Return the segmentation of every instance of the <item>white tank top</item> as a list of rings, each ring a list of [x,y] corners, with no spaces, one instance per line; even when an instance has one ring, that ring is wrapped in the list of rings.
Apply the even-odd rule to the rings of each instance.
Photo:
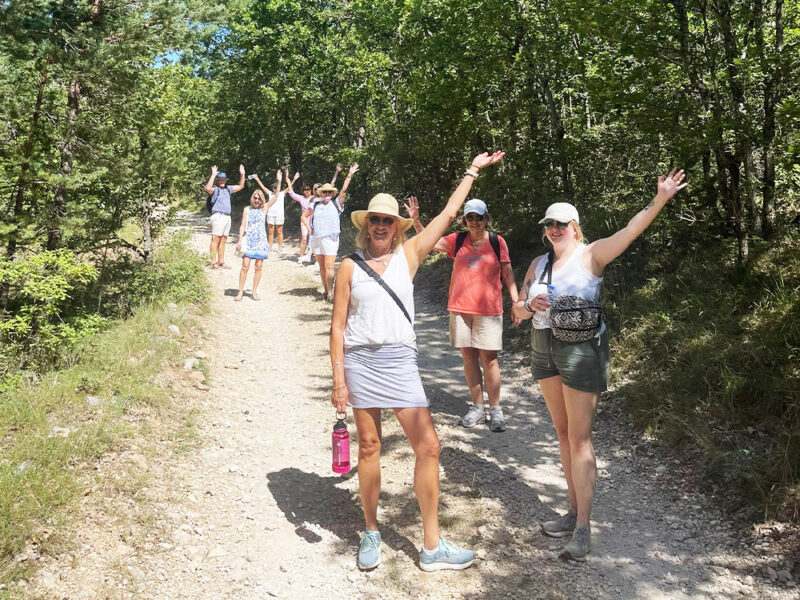
[[[369,276],[357,263],[353,268],[350,303],[344,336],[344,347],[349,348],[368,345],[402,344],[416,349],[416,338],[413,326],[405,316],[395,301],[381,285]],[[412,320],[415,318],[412,280],[403,248],[398,246],[382,277],[402,302]],[[363,251],[358,251],[359,255],[363,257]]]
[[[554,297],[565,295],[575,296],[598,302],[600,297],[600,288],[603,278],[599,277],[588,271],[583,267],[581,258],[587,246],[581,244],[572,254],[566,263],[557,270],[552,272],[552,284],[554,288]],[[536,267],[533,280],[528,291],[528,299],[541,294],[547,294],[547,275],[539,284],[543,272],[548,262],[548,255],[543,255]],[[548,314],[544,312],[536,311],[531,319],[535,329],[545,329],[551,326]],[[602,325],[600,333],[605,330],[605,324]]]

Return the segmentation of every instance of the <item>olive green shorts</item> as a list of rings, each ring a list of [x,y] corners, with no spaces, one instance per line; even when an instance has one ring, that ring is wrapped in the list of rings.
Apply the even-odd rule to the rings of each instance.
[[[550,329],[540,329],[532,328],[531,343],[531,366],[533,377],[538,380],[560,375],[565,386],[579,391],[600,393],[606,390],[609,366],[609,351],[608,336],[605,330],[600,337],[586,342],[576,343],[561,342],[553,337]]]

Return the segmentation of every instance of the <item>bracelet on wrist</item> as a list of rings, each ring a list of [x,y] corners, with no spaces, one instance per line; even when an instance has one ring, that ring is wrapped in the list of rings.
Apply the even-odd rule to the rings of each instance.
[[[526,298],[525,302],[524,300],[523,303],[523,308],[527,311],[532,313],[534,312],[536,312],[529,307],[530,298]]]
[[[473,177],[473,179],[477,179],[478,175],[478,174],[477,170],[472,170],[475,168],[471,168],[466,170],[465,169],[464,175]]]

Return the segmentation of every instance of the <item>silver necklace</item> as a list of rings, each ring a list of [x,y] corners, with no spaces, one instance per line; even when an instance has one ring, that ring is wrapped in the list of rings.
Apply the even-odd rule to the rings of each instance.
[[[373,257],[369,252],[365,247],[364,251],[369,260],[380,262],[385,266],[388,266],[388,261],[384,258],[390,254],[388,252],[380,257]]]

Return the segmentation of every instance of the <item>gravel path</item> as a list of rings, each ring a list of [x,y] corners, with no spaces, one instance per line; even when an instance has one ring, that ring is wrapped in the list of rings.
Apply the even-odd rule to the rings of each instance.
[[[416,565],[422,530],[412,484],[413,454],[391,412],[384,414],[383,484],[380,514],[384,544],[382,566],[366,574],[355,569],[355,553],[362,522],[355,473],[338,477],[330,468],[330,432],[335,418],[329,402],[330,370],[327,351],[330,306],[319,300],[317,267],[298,264],[295,246],[287,244],[289,254],[266,261],[259,303],[246,296],[240,304],[233,301],[239,270],[209,271],[214,296],[202,339],[187,348],[186,358],[201,357],[209,391],[177,386],[199,405],[197,443],[188,452],[156,454],[148,468],[149,476],[139,504],[113,498],[97,499],[107,512],[76,531],[75,552],[49,560],[29,588],[32,597],[57,598],[217,599],[440,598],[709,598],[798,598],[785,557],[750,547],[710,500],[696,492],[691,476],[661,448],[635,434],[614,400],[603,399],[595,428],[599,471],[593,523],[593,553],[585,565],[562,564],[556,555],[565,542],[542,537],[535,522],[564,509],[566,498],[554,433],[544,404],[523,357],[501,356],[508,431],[500,435],[481,427],[466,431],[456,425],[467,404],[460,359],[447,343],[445,311],[419,301],[417,325],[421,370],[443,447],[441,519],[444,534],[479,553],[475,566],[463,572],[424,573]],[[187,218],[197,250],[204,251],[208,240],[204,223]],[[351,424],[352,457],[356,459],[355,431]]]

